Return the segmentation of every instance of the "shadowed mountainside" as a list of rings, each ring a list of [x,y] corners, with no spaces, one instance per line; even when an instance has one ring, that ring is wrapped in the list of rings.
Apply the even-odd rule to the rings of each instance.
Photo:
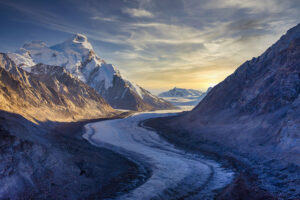
[[[90,121],[72,122],[73,123],[40,122],[38,125],[16,114],[0,111],[0,169],[1,173],[0,178],[0,199],[12,199],[16,200],[29,199],[97,199],[112,198],[121,193],[136,187],[143,182],[148,177],[150,172],[142,170],[134,163],[120,155],[106,149],[90,145],[86,140],[81,137],[84,131],[84,125]]]
[[[238,160],[243,163],[242,172],[246,167],[256,179],[255,185],[269,192],[280,199],[298,199],[300,195],[299,169],[300,164],[300,47],[300,24],[290,30],[260,56],[244,63],[231,75],[214,87],[200,103],[191,111],[172,118],[149,121],[149,125],[159,130],[164,137],[175,143],[188,148],[211,152],[218,155],[218,159],[230,157],[231,160]],[[235,192],[240,192],[244,189],[235,184]],[[239,196],[225,198],[221,195],[221,199],[238,199]],[[251,197],[244,195],[246,199]]]
[[[217,141],[229,146],[235,145],[237,149],[243,149],[247,151],[251,151],[259,154],[256,149],[266,149],[270,148],[281,153],[283,159],[298,163],[300,162],[299,157],[294,155],[300,154],[300,126],[299,122],[300,118],[300,30],[300,24],[290,30],[277,42],[258,58],[254,58],[240,66],[236,71],[222,82],[213,88],[194,110],[181,116],[175,122],[181,124],[186,129],[213,141]],[[207,129],[210,133],[206,133],[202,128]],[[296,154],[289,154],[292,152]]]

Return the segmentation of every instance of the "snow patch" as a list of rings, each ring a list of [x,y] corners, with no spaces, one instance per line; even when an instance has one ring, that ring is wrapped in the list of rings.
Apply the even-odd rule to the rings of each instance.
[[[97,79],[101,81],[103,80],[105,85],[105,89],[109,89],[108,88],[113,86],[113,81],[114,75],[119,75],[119,72],[116,70],[115,69],[112,64],[108,64],[102,63],[100,67],[99,72],[97,78]]]
[[[17,53],[9,53],[7,54],[10,59],[17,65],[19,66],[26,71],[29,72],[31,71],[31,66],[37,65],[36,64],[31,57],[29,52],[25,51],[24,52],[19,54]]]
[[[131,88],[135,91],[135,94],[136,92],[139,96],[140,97],[143,99],[144,98],[143,93],[143,92],[139,86],[134,83],[131,83],[131,87],[132,86]]]

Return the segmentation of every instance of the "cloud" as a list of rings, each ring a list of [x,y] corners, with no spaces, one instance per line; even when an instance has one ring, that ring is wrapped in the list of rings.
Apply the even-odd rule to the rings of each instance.
[[[155,16],[150,12],[146,10],[141,9],[129,8],[125,8],[121,11],[124,11],[122,12],[131,16],[131,17],[140,18],[151,18]]]
[[[102,17],[98,16],[94,16],[89,18],[93,20],[105,21],[109,22],[113,22],[118,21],[114,18]]]
[[[39,4],[21,2],[17,3],[10,2],[4,3],[28,16],[18,20],[22,22],[32,23],[45,28],[67,33],[82,32],[88,36],[100,56],[120,68],[121,72],[132,80],[145,87],[151,89],[173,85],[206,89],[205,87],[222,80],[246,60],[259,55],[269,46],[273,43],[287,30],[298,23],[300,18],[300,2],[293,0],[267,0],[263,1],[257,0],[153,0],[142,0],[128,1],[112,0],[108,1],[90,0],[83,1],[79,0],[69,0],[67,7],[69,12],[56,12],[56,10],[49,10],[45,7],[34,7]]]

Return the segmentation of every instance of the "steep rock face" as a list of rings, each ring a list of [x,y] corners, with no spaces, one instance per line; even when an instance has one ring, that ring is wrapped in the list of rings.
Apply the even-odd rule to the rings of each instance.
[[[87,37],[81,34],[76,34],[64,42],[50,47],[41,41],[37,41],[25,44],[21,49],[13,53],[8,53],[9,57],[19,66],[30,73],[31,67],[38,63],[59,66],[63,67],[74,76],[92,87],[102,96],[106,99],[109,104],[115,108],[138,110],[151,110],[172,108],[171,104],[164,100],[154,96],[147,91],[123,78],[120,73],[112,64],[108,64],[95,54],[92,46],[88,41]]]
[[[290,30],[265,52],[259,57],[246,62],[242,65],[231,75],[222,82],[213,88],[203,100],[198,105],[195,109],[188,113],[183,115],[173,122],[173,125],[179,124],[187,130],[193,133],[195,137],[214,142],[230,147],[243,152],[250,153],[256,156],[261,155],[264,157],[286,160],[300,164],[299,156],[294,156],[300,153],[300,99],[299,95],[300,91],[300,24]]]
[[[299,91],[299,51],[300,29],[300,24],[292,29],[264,53],[259,57],[246,62],[242,65],[231,75],[222,82],[213,88],[212,92],[198,106],[195,110],[202,110],[206,112],[212,112],[225,109],[232,108],[252,113],[262,113],[271,112],[291,103],[298,97]]]
[[[123,79],[119,76],[114,76],[113,83],[113,87],[108,88],[108,90],[102,90],[101,94],[114,108],[118,108],[131,109],[140,111],[147,110],[164,109],[173,108],[173,106],[168,102],[151,94],[151,93],[144,89],[136,85],[134,85],[130,82]]]
[[[0,109],[3,110],[20,114],[31,120],[38,120],[69,121],[81,119],[101,117],[110,116],[114,111],[96,91],[73,76],[61,67],[50,66],[42,65],[40,64],[32,67],[30,73],[18,67],[10,60],[6,54],[0,54],[0,96],[1,102]]]

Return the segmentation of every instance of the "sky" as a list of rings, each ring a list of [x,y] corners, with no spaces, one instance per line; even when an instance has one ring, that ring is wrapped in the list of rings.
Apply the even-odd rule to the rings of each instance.
[[[127,79],[155,93],[176,87],[180,87],[204,90],[222,81],[244,62],[258,56],[281,37],[287,30],[300,23],[300,0],[179,0],[43,0],[0,0],[0,52],[14,51],[22,46],[26,42],[37,40],[45,41],[49,45],[57,44],[65,40],[75,33],[81,33],[86,35],[93,46],[97,54],[108,63],[114,64]]]

